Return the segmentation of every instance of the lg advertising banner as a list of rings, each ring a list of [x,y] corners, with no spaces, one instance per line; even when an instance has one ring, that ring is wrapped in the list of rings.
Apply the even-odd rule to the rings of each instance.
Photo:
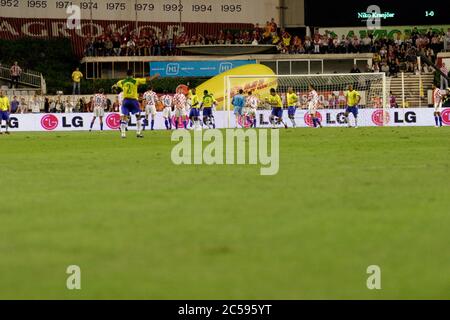
[[[237,67],[249,64],[256,64],[256,60],[232,60],[216,61],[210,60],[212,61],[193,61],[171,62],[150,62],[150,75],[152,76],[159,73],[161,77],[212,77]]]
[[[10,131],[28,131],[41,132],[64,131],[88,131],[92,119],[92,115],[87,113],[75,113],[71,114],[15,114],[10,117]],[[409,108],[407,109],[391,109],[387,112],[386,117],[387,126],[434,126],[433,108]],[[383,126],[383,111],[380,109],[361,109],[358,118],[358,126],[365,127]],[[319,117],[325,127],[334,127],[345,126],[344,119],[344,110],[340,109],[336,109],[330,110],[324,109],[319,111]],[[226,111],[218,111],[214,113],[217,128],[227,128],[230,119],[230,127],[235,127],[234,115]],[[117,113],[106,113],[104,119],[104,130],[119,130],[120,122],[120,115]],[[296,113],[296,122],[298,127],[311,127],[312,123],[311,119],[306,110],[298,110]],[[262,110],[257,113],[258,127],[270,127],[269,118],[271,113],[270,110]],[[156,117],[155,125],[155,129],[160,130],[165,130],[163,114],[159,112]],[[447,108],[442,111],[443,123],[450,126],[450,108]],[[133,130],[137,124],[132,119],[129,124],[129,129]],[[97,118],[93,130],[99,130],[100,128]],[[290,125],[287,116],[287,111],[285,110],[283,115],[286,122]],[[171,120],[175,125],[175,119]],[[352,122],[352,115],[350,116]]]

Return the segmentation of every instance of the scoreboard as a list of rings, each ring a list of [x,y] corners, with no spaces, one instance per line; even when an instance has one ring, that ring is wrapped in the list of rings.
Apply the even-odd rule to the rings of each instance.
[[[217,23],[264,23],[272,18],[278,19],[278,0],[0,0],[0,17],[11,18],[35,18],[64,19],[73,13],[74,6],[80,10],[82,20],[89,20],[91,16],[95,20],[108,20],[131,21],[136,19],[140,21],[163,22],[194,22]]]
[[[423,1],[401,0],[361,0],[355,1],[347,0],[322,2],[315,0],[305,0],[305,21],[306,25],[320,27],[363,27],[372,24],[374,17],[378,19],[380,26],[403,26],[426,25],[445,25],[450,24],[450,1],[446,0],[427,0]]]

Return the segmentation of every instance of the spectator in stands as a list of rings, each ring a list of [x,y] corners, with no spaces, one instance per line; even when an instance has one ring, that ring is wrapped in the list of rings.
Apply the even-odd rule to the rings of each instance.
[[[50,102],[50,107],[49,112],[52,113],[56,113],[56,100],[52,98],[48,101]]]
[[[446,78],[441,75],[440,80],[440,89],[443,90],[447,88],[448,86],[448,82]],[[449,72],[445,64],[446,63],[442,63],[440,70],[445,76],[448,76],[449,74]]]
[[[30,106],[29,106],[32,113],[36,113],[34,114],[40,113],[40,106],[41,100],[39,96],[35,96],[35,97],[30,98]]]
[[[10,101],[11,113],[13,114],[17,112],[19,108],[19,104],[20,104],[18,100],[17,101],[17,96],[14,96],[11,102]]]
[[[75,71],[72,74],[73,88],[72,95],[80,94],[81,89],[80,85],[82,77],[83,79],[83,75],[80,71],[78,67],[77,67]]]
[[[10,88],[18,88],[20,77],[22,73],[22,70],[18,64],[17,60],[12,67],[10,69],[10,73],[11,81]]]
[[[49,113],[50,111],[50,102],[48,97],[45,97],[44,106],[44,111],[45,113]]]
[[[121,54],[121,43],[120,38],[119,36],[115,36],[113,39],[112,44],[113,42],[113,52],[115,56],[120,56]]]
[[[351,68],[350,73],[361,73],[360,69],[358,68],[357,64],[354,64],[352,70]]]
[[[107,37],[107,38],[104,45],[105,49],[105,55],[107,56],[111,56],[113,53],[113,43],[110,38],[111,37]]]
[[[118,98],[117,96],[113,104],[112,105],[111,109],[108,111],[113,112],[119,112],[120,103],[119,102]]]
[[[63,102],[63,106],[65,114],[66,113],[72,113],[74,108],[72,101],[71,101],[69,96],[68,98],[67,96],[66,101]]]
[[[131,38],[127,41],[126,46],[126,55],[129,56],[134,56],[136,51],[136,42]]]
[[[22,97],[20,100],[19,106],[18,109],[18,113],[19,113],[23,114],[28,112],[28,105],[25,99],[25,98]]]

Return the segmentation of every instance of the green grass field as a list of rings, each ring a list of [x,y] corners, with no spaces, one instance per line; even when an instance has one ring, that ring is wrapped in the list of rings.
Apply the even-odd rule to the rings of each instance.
[[[18,133],[0,137],[0,185],[2,190],[0,212],[0,299],[53,299],[389,299],[398,298],[413,299],[450,298],[450,226],[449,193],[450,128],[415,128],[303,129],[280,131],[280,170],[276,176],[260,176],[259,166],[249,165],[218,166],[174,166],[170,158],[173,143],[168,132],[146,132],[146,139],[120,139],[117,132],[91,133]],[[81,266],[81,290],[70,291],[66,287],[66,267],[73,264]],[[380,265],[382,290],[367,290],[368,265]]]

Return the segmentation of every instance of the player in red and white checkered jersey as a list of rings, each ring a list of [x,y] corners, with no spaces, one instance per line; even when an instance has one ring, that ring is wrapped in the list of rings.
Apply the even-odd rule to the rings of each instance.
[[[448,91],[439,89],[435,84],[432,84],[433,96],[434,110],[435,126],[438,127],[442,127],[442,115],[441,117],[443,98],[446,94],[447,96],[447,92]]]
[[[145,110],[144,131],[146,126],[148,126],[148,123],[149,115],[151,115],[151,130],[154,130],[154,126],[156,114],[157,112],[156,108],[156,104],[159,100],[158,96],[157,95],[153,90],[154,89],[150,86],[149,86],[147,91],[144,93],[143,98],[145,101]]]
[[[92,131],[93,126],[97,117],[99,118],[100,124],[100,129],[103,130],[103,119],[105,111],[105,109],[107,106],[107,99],[105,95],[104,96],[104,91],[103,89],[99,89],[98,93],[94,95],[93,100],[93,117],[92,121],[90,125],[90,130],[88,131]]]
[[[175,107],[175,125],[177,130],[180,120],[181,120],[185,129],[187,129],[187,121],[186,117],[187,115],[186,110],[187,98],[185,94],[181,92],[175,94],[173,99],[173,103]]]

